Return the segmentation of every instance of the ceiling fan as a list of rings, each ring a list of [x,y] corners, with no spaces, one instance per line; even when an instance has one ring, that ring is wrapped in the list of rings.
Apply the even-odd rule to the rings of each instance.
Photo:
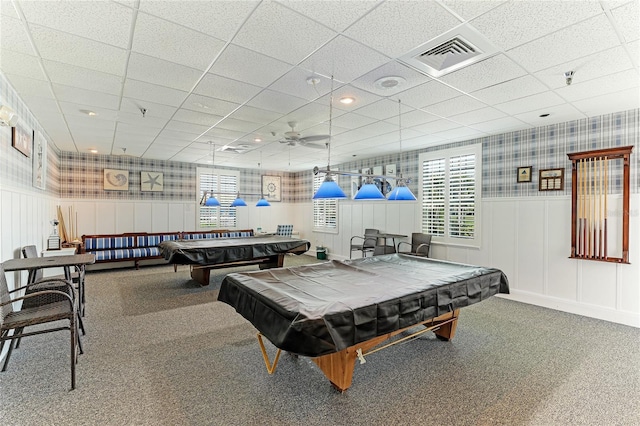
[[[326,149],[326,144],[315,144],[311,142],[314,142],[329,139],[330,135],[315,135],[304,137],[298,132],[295,129],[296,121],[287,122],[291,129],[292,130],[284,133],[284,138],[279,141],[281,143],[285,143],[291,146],[295,146],[297,145],[306,147],[310,148],[321,149]]]

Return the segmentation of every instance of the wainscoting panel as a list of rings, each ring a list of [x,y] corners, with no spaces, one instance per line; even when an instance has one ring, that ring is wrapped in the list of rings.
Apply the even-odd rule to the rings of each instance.
[[[129,229],[134,230],[135,228],[134,222],[135,214],[135,204],[131,202],[127,202],[125,203],[117,203],[116,206],[115,222],[116,224],[115,229]]]
[[[152,219],[153,209],[162,209],[166,204],[166,202],[158,202],[153,204],[146,202],[134,202],[134,227],[132,231],[126,230],[118,231],[121,232],[154,232],[154,225]]]
[[[544,262],[543,261],[545,232],[544,234],[545,218],[545,201],[536,199],[529,201],[521,201],[517,206],[517,224],[518,228],[517,241],[517,250],[516,254],[518,275],[517,280],[519,289],[526,291],[537,293],[543,293]]]
[[[100,202],[96,203],[95,213],[96,215],[96,223],[95,234],[111,234],[116,233],[117,226],[116,225],[116,221],[117,211],[120,203],[114,203],[110,201],[108,202]]]

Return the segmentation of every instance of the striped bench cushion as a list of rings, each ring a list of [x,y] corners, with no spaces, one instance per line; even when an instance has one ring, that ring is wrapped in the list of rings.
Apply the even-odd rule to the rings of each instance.
[[[134,246],[134,236],[128,237],[109,237],[87,238],[85,240],[85,249],[86,251],[102,249],[122,249],[132,247]]]

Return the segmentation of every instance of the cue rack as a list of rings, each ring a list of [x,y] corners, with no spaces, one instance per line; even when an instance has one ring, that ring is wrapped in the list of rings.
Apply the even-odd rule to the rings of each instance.
[[[596,150],[567,154],[572,163],[572,198],[571,231],[571,258],[619,263],[629,263],[628,251],[629,247],[629,202],[630,170],[630,155],[634,146],[626,146],[607,149]],[[611,237],[609,226],[609,195],[613,172],[612,162],[618,162],[622,159],[622,195],[620,252],[616,247],[616,254],[622,253],[620,257],[609,256],[609,241],[618,237]]]

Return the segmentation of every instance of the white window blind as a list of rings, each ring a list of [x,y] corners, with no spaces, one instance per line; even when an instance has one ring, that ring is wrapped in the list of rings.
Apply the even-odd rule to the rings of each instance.
[[[480,178],[482,146],[480,144],[470,146],[420,154],[420,162],[422,170],[421,180],[422,222],[422,232],[434,235],[434,242],[440,242],[476,246],[480,247],[480,199],[481,185]]]
[[[198,168],[199,195],[198,200],[201,200],[205,192],[213,193],[220,203],[220,206],[211,207],[199,205],[197,218],[200,229],[211,228],[235,228],[237,224],[236,215],[236,208],[228,206],[235,200],[238,190],[239,173],[232,171],[221,171],[202,168]]]
[[[338,204],[336,199],[319,199],[317,200],[313,200],[313,225],[315,231],[333,232],[337,232],[338,210]],[[313,185],[313,193],[315,193],[324,180],[325,174],[319,174],[314,176]]]

